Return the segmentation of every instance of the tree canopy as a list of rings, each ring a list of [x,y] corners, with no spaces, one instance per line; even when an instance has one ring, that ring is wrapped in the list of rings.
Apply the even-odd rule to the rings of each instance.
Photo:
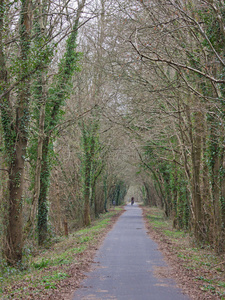
[[[122,203],[127,192],[134,193],[147,205],[155,205],[164,208],[165,216],[172,218],[174,227],[189,230],[194,236],[197,242],[209,245],[219,253],[224,252],[225,197],[224,106],[225,63],[224,56],[225,26],[224,22],[225,4],[221,1],[205,0],[165,1],[109,0],[87,1],[83,0],[71,1],[24,0],[16,1],[0,0],[0,106],[1,114],[0,137],[0,180],[2,257],[10,264],[16,266],[22,263],[24,247],[27,243],[45,245],[52,236],[63,233],[65,222],[71,228],[87,226],[102,213],[107,211],[114,201],[118,205]]]

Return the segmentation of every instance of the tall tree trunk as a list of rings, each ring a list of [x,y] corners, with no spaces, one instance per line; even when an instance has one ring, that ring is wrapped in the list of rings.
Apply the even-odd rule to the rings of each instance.
[[[90,162],[87,158],[85,163],[84,182],[84,224],[85,226],[89,226],[91,222],[90,213],[90,175],[91,169]]]
[[[22,260],[22,250],[23,246],[22,229],[23,224],[22,221],[22,202],[24,174],[24,162],[25,150],[27,145],[26,141],[21,140],[21,138],[18,138],[18,142],[16,148],[13,159],[15,160],[10,164],[9,187],[9,196],[8,215],[7,238],[7,247],[5,252],[7,260],[10,264],[14,265]]]
[[[108,176],[106,175],[105,174],[103,183],[104,185],[104,208],[105,212],[108,212],[107,207],[108,194],[107,181]]]
[[[203,206],[202,208],[204,213],[203,218],[204,226],[206,230],[206,235],[205,239],[209,242],[212,242],[213,238],[213,233],[211,229],[212,227],[212,222],[214,214],[213,211],[212,202],[211,204],[212,195],[210,187],[210,181],[209,168],[207,162],[207,150],[208,152],[206,141],[206,133],[204,133],[202,144],[203,144],[203,151],[202,172],[202,199],[204,199]]]
[[[36,89],[37,93],[35,97],[38,103],[37,104],[39,112],[38,132],[37,155],[36,165],[34,179],[34,185],[32,205],[31,212],[29,220],[30,224],[28,225],[33,227],[36,214],[37,207],[40,191],[41,164],[42,162],[43,146],[45,133],[44,131],[46,107],[47,93],[47,79],[46,68],[37,73],[36,83],[38,86]],[[36,32],[36,43],[38,47],[42,47],[43,41],[46,35],[47,17],[47,0],[39,1],[37,6],[35,30]]]
[[[21,261],[22,257],[23,240],[22,233],[22,211],[23,199],[22,201],[24,182],[24,171],[26,150],[28,137],[29,115],[30,82],[29,77],[20,83],[18,90],[18,96],[16,108],[16,117],[14,130],[15,130],[14,136],[16,139],[10,141],[11,148],[6,146],[9,151],[9,155],[8,160],[10,160],[9,167],[9,186],[8,184],[9,192],[8,217],[8,223],[6,236],[7,244],[5,251],[6,258],[9,263],[13,265]],[[20,28],[20,60],[21,64],[19,76],[22,78],[28,71],[28,59],[30,44],[31,20],[31,0],[23,0],[21,3]]]
[[[223,234],[222,239],[224,242],[225,228],[225,174],[221,175],[221,218]],[[225,169],[225,156],[223,152],[223,155],[221,157],[221,164],[223,168],[224,171]],[[224,244],[223,245],[224,247]]]
[[[55,210],[54,210],[55,212],[56,226],[55,225],[56,231],[59,234],[61,234],[63,231],[62,213],[61,215],[62,208],[61,210],[60,195],[59,178],[58,170],[56,168],[55,173],[55,203],[54,201]]]
[[[41,169],[40,184],[40,191],[38,201],[38,241],[39,245],[43,245],[47,238],[48,220],[48,206],[47,199],[49,184],[50,172],[50,168],[48,160],[49,144],[49,139],[51,139],[47,136],[44,140],[43,147],[43,156]]]
[[[78,29],[79,21],[86,0],[82,0],[79,4],[77,11],[77,13],[72,32],[67,40],[67,45],[66,52],[63,59],[59,65],[60,73],[56,76],[53,89],[54,93],[53,97],[49,96],[48,101],[51,102],[52,108],[48,117],[50,121],[45,123],[45,130],[51,130],[45,133],[49,135],[45,137],[43,142],[42,157],[42,161],[40,177],[40,188],[38,204],[38,237],[39,245],[43,244],[47,237],[48,207],[47,200],[48,190],[50,178],[50,174],[51,170],[48,162],[49,158],[49,147],[51,135],[57,123],[57,118],[64,101],[68,95],[68,85],[75,71],[77,59],[76,50],[77,33]]]
[[[39,129],[38,136],[37,155],[36,167],[35,171],[34,184],[33,197],[32,204],[32,208],[30,216],[30,225],[33,226],[36,214],[36,210],[39,197],[40,193],[40,185],[41,169],[43,150],[44,136],[44,132],[45,112],[45,103],[43,102],[40,109]],[[43,101],[45,101],[44,98]]]
[[[91,169],[91,155],[90,150],[91,146],[89,145],[90,141],[89,137],[88,126],[87,128],[83,121],[82,124],[82,133],[84,158],[83,159],[83,193],[84,209],[84,213],[83,218],[84,226],[89,226],[91,222],[90,213],[90,208],[91,202],[90,204],[90,199]]]
[[[192,198],[193,226],[194,234],[197,240],[203,240],[204,236],[203,228],[202,207],[202,202],[200,186],[201,182],[200,177],[202,142],[201,143],[202,135],[202,125],[203,117],[201,112],[196,112],[194,115],[194,129],[193,127],[191,119],[190,109],[188,105],[186,105],[186,113],[189,125],[189,133],[191,144],[191,150],[192,172]]]
[[[203,222],[202,201],[200,185],[201,185],[200,172],[201,166],[201,162],[202,140],[202,129],[201,131],[202,123],[202,114],[201,112],[197,112],[196,114],[195,112],[195,136],[193,141],[192,150],[192,179],[193,197],[194,201],[195,223],[194,229],[195,235],[199,240],[204,240]]]
[[[210,156],[211,178],[212,193],[213,203],[213,233],[214,245],[218,252],[220,251],[221,245],[221,231],[222,227],[221,218],[220,195],[221,191],[220,190],[220,173],[221,163],[220,156],[221,158],[218,133],[219,135],[219,126],[218,122],[219,122],[213,115],[210,119],[211,130],[210,135]]]
[[[13,122],[12,113],[9,96],[9,92],[0,102],[1,116],[2,128],[1,136],[1,140],[2,144],[9,145],[13,142],[13,137],[12,132]],[[3,216],[4,221],[3,224],[3,233],[5,237],[6,235],[5,230],[7,226],[8,222],[8,190],[7,186],[8,180],[8,166],[7,153],[2,158],[1,165],[2,171],[1,169],[1,205],[1,209],[3,208],[4,215]],[[0,29],[1,27],[0,34],[0,89],[3,93],[7,89],[8,81],[8,77],[6,65],[5,61],[4,48],[3,34],[4,22],[4,14],[5,2],[4,0],[0,0]],[[4,248],[8,247],[7,243],[5,243]],[[2,182],[4,180],[4,185]]]

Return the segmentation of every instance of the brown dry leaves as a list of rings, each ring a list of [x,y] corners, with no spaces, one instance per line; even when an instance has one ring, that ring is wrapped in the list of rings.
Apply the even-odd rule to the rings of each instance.
[[[184,258],[177,257],[181,250],[187,246],[188,241],[184,239],[183,242],[184,243],[183,248],[180,244],[176,244],[176,241],[172,240],[165,235],[164,235],[162,231],[154,228],[149,224],[149,220],[147,218],[147,214],[149,214],[149,208],[143,208],[143,213],[147,230],[151,238],[158,244],[158,249],[164,254],[164,258],[168,265],[168,267],[158,268],[155,269],[155,275],[161,278],[171,278],[175,279],[178,287],[182,289],[184,293],[188,295],[190,299],[197,300],[203,300],[210,299],[214,300],[219,299],[224,299],[208,291],[203,291],[202,288],[205,282],[201,280],[196,280],[196,278],[204,277],[208,277],[210,270],[207,268],[202,267],[198,269],[193,268],[189,269],[186,268],[187,264],[191,264],[189,259],[188,261]],[[221,281],[224,281],[224,274],[221,274]],[[179,243],[181,240],[179,238]],[[214,272],[213,269],[211,272]]]

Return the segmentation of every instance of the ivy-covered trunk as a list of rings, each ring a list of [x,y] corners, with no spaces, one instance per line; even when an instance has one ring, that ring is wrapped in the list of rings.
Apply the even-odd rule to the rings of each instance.
[[[202,114],[201,112],[197,112],[194,117],[195,123],[194,133],[191,140],[192,142],[191,148],[192,170],[192,206],[194,214],[193,216],[193,220],[194,232],[195,236],[199,241],[204,239],[203,221],[202,206],[202,201],[200,185],[201,183],[200,179],[201,173],[200,175],[201,165],[201,161],[202,141],[201,143],[202,135],[202,129],[201,131],[202,123]]]
[[[92,196],[92,190],[93,186],[91,185],[92,181],[92,177],[94,176],[93,171],[93,163],[95,147],[95,125],[91,124],[93,123],[91,122],[85,125],[83,121],[81,130],[82,134],[82,146],[83,150],[82,161],[82,172],[83,188],[83,192],[84,214],[83,216],[84,220],[84,225],[86,226],[90,225],[91,221],[90,212],[90,208],[92,204],[91,202],[95,203],[95,201]]]
[[[108,212],[107,207],[108,193],[107,184],[107,180],[108,176],[106,175],[105,174],[103,182],[104,188],[104,208],[105,212]]]
[[[1,129],[1,141],[0,139],[1,144],[6,144],[10,145],[12,136],[12,132],[11,127],[13,125],[12,110],[8,110],[9,102],[9,93],[0,100],[1,120],[2,124]],[[4,48],[3,34],[4,26],[5,2],[4,0],[0,0],[0,91],[4,93],[7,89],[8,83],[8,75],[5,61]],[[7,189],[8,172],[7,154],[4,154],[1,160],[1,167],[4,166],[4,170],[1,170],[1,205],[0,209],[4,207],[4,214],[8,209],[8,200],[7,202],[8,194],[6,194]],[[8,222],[7,217],[5,217],[5,221]]]
[[[191,205],[192,211],[192,224],[195,237],[199,241],[203,239],[203,234],[202,201],[200,185],[201,181],[200,180],[201,161],[202,145],[201,138],[202,140],[202,127],[203,117],[201,112],[197,112],[192,116],[190,111],[190,107],[186,104],[186,114],[188,122],[189,135],[190,139],[191,147],[191,163],[192,167],[191,186],[191,197],[192,201]],[[194,121],[192,124],[192,117]]]
[[[41,171],[40,182],[40,191],[38,201],[38,241],[39,245],[43,245],[47,238],[48,222],[48,204],[47,199],[49,184],[50,172],[50,168],[48,160],[49,144],[49,137],[47,136],[44,140],[43,147]]]
[[[59,72],[55,77],[52,85],[47,97],[45,121],[45,132],[46,136],[43,143],[42,156],[42,161],[40,175],[40,191],[38,203],[38,231],[39,243],[40,245],[44,243],[47,237],[48,209],[48,204],[47,199],[50,176],[51,170],[49,164],[49,149],[51,141],[51,137],[59,120],[60,110],[64,103],[70,92],[70,83],[71,79],[77,68],[78,53],[76,52],[77,32],[78,34],[79,19],[81,15],[86,0],[82,0],[79,5],[76,18],[74,22],[73,30],[67,40],[66,51],[64,55],[59,64]]]
[[[88,161],[86,161],[84,176],[84,192],[83,190],[84,196],[84,224],[85,226],[89,226],[91,222],[90,213],[90,170],[91,170],[90,166],[90,162]]]
[[[218,135],[219,129],[219,121],[212,116],[207,119],[210,123],[210,136],[209,159],[209,163],[210,175],[212,194],[213,212],[212,210],[213,218],[213,241],[215,248],[219,252],[222,246],[223,240],[222,242],[221,235],[222,226],[221,217],[221,212],[220,199],[221,195],[220,178],[221,176],[220,171],[221,167],[221,163],[220,159],[222,150],[220,148]]]
[[[44,129],[45,121],[47,90],[47,68],[51,60],[52,54],[51,48],[46,46],[46,42],[47,12],[47,0],[38,0],[37,5],[34,11],[35,19],[33,27],[35,35],[33,46],[36,49],[42,49],[42,53],[41,62],[42,66],[41,70],[37,70],[37,71],[33,79],[32,87],[33,89],[33,95],[35,106],[33,113],[35,120],[35,130],[30,138],[30,145],[29,154],[33,153],[32,154],[32,158],[30,155],[31,166],[34,170],[33,181],[33,195],[32,204],[30,208],[30,212],[26,226],[26,233],[30,234],[33,229],[33,232],[37,224],[35,224],[37,212],[38,201],[40,192],[40,188],[41,166],[42,160],[43,146],[45,134]]]
[[[8,193],[8,220],[6,238],[5,255],[8,263],[14,265],[20,262],[22,258],[23,240],[22,234],[23,230],[22,213],[24,180],[24,173],[25,159],[28,137],[29,118],[30,118],[29,110],[30,88],[30,79],[21,80],[21,82],[18,87],[17,94],[16,115],[15,122],[12,123],[12,109],[11,112],[11,118],[9,118],[9,111],[7,114],[7,108],[10,112],[10,107],[9,98],[5,99],[4,105],[9,105],[2,109],[2,119],[5,141],[5,146],[8,157],[9,174]],[[20,26],[20,72],[17,77],[22,78],[28,73],[29,64],[28,63],[30,44],[31,20],[31,1],[27,0],[23,0],[21,3]]]
[[[47,61],[42,61],[44,68],[37,73],[34,80],[34,98],[37,105],[36,114],[38,115],[37,120],[37,129],[38,133],[37,142],[37,146],[36,153],[37,151],[34,179],[34,186],[32,203],[33,205],[31,212],[31,216],[30,221],[32,226],[35,219],[36,214],[36,210],[40,192],[40,186],[41,168],[43,148],[44,138],[45,134],[44,130],[45,120],[47,93],[47,67],[50,61],[48,58]],[[34,28],[36,36],[35,41],[35,46],[39,49],[43,48],[46,53],[48,53],[48,51],[44,45],[46,38],[47,16],[47,0],[38,1],[38,5],[35,12],[35,20]]]
[[[27,140],[18,137],[16,148],[13,156],[13,160],[10,165],[9,170],[9,191],[8,214],[7,239],[7,245],[5,253],[7,260],[10,264],[14,264],[22,260],[22,250],[23,246],[22,229],[23,224],[22,219],[22,201],[24,182],[24,161],[25,151],[27,144]]]
[[[85,125],[83,121],[82,128],[82,135],[83,155],[83,193],[84,209],[84,213],[83,217],[84,219],[84,224],[85,226],[89,226],[91,222],[90,211],[90,191],[91,171],[91,165],[92,161],[91,156],[91,152],[92,146],[89,144],[92,142],[89,137],[89,133],[91,136],[91,132],[88,132],[89,127],[87,130],[86,125]]]

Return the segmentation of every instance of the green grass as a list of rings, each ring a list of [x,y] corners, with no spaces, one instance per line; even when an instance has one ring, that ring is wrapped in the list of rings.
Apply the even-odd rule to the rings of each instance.
[[[225,282],[223,282],[219,281],[218,284],[218,286],[225,288]]]
[[[93,225],[70,234],[68,238],[64,237],[57,237],[56,242],[51,245],[50,249],[43,249],[39,255],[35,257],[30,256],[30,260],[26,269],[21,270],[2,264],[0,266],[0,286],[1,284],[0,293],[0,299],[26,299],[27,295],[43,293],[43,290],[56,289],[59,281],[66,279],[69,275],[68,271],[73,264],[79,264],[76,258],[79,253],[83,253],[91,244],[95,245],[97,240],[97,236],[110,224],[112,217],[122,210],[122,208],[116,208],[116,209],[106,214],[101,215],[99,219],[92,223]]]
[[[151,215],[153,214],[149,215],[148,214],[148,218],[151,224],[156,228],[168,227],[167,226],[167,224],[164,218],[162,212],[161,214]]]
[[[70,276],[66,273],[62,272],[56,272],[51,275],[49,276],[43,276],[41,280],[41,282],[44,286],[45,289],[55,289],[56,287],[56,282],[64,279]]]
[[[69,248],[69,249],[59,254],[55,254],[52,258],[42,258],[33,263],[32,266],[36,269],[41,270],[39,269],[43,269],[49,266],[66,265],[67,265],[73,262],[74,258],[74,254],[82,253],[87,247],[87,245],[81,245],[83,246],[73,248]],[[92,238],[90,239],[89,237],[85,237],[82,242],[82,243],[86,243],[90,240],[92,240]]]
[[[169,230],[164,230],[164,232],[163,230],[164,234],[168,236],[173,238],[177,238],[185,236],[185,232],[181,231],[176,231],[178,230],[173,231]]]
[[[42,258],[40,262],[33,263],[34,268],[37,269],[41,269],[46,267],[50,264],[50,260],[48,259],[44,259]]]
[[[197,276],[196,278],[197,280],[201,280],[207,282],[207,283],[211,283],[214,282],[210,279],[208,279],[202,276]]]

